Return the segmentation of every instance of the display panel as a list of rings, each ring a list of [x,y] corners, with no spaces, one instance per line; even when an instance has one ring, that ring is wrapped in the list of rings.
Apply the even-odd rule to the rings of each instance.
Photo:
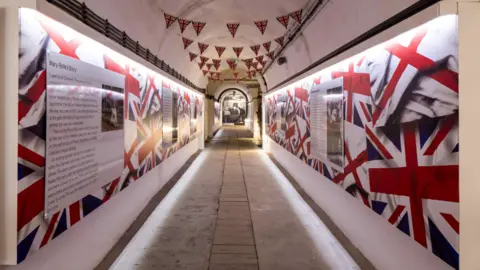
[[[17,224],[18,238],[17,251],[19,263],[66,231],[119,192],[148,173],[201,133],[202,121],[197,121],[197,132],[190,136],[190,126],[179,126],[180,119],[184,118],[184,97],[189,96],[203,105],[203,95],[183,87],[163,76],[154,72],[63,25],[33,10],[21,8],[19,20],[20,28],[18,110],[18,215]],[[90,119],[77,127],[90,129],[92,140],[79,145],[79,149],[95,149],[83,156],[97,166],[90,174],[85,174],[78,179],[65,178],[82,184],[81,192],[77,193],[62,189],[56,196],[61,199],[50,209],[45,206],[47,193],[50,188],[46,171],[56,157],[46,152],[46,148],[60,139],[48,140],[59,136],[47,127],[50,105],[55,111],[59,105],[85,106],[84,110],[74,114]],[[53,84],[46,74],[52,69],[48,66],[47,55],[67,61],[71,73],[76,68],[75,83]],[[164,126],[165,119],[172,131],[167,145],[163,144]],[[63,101],[48,105],[48,95],[59,98]],[[196,114],[199,120],[203,115],[203,106],[198,106]],[[170,96],[165,96],[164,85],[169,85]],[[76,98],[75,102],[67,102],[66,96]],[[185,138],[180,143],[179,134],[186,134]],[[80,102],[78,98],[83,96],[91,97]],[[67,136],[61,131],[62,140],[68,140]],[[169,106],[163,99],[172,101]],[[47,91],[47,78],[50,85]],[[85,186],[86,181],[92,184]]]
[[[119,177],[123,171],[123,146],[124,138],[123,126],[124,76],[115,73],[54,52],[47,52],[47,64],[46,150],[45,201],[45,216],[49,216],[77,201],[92,191],[105,185]]]
[[[459,249],[459,178],[458,155],[459,151],[458,120],[458,32],[456,14],[440,17],[357,55],[265,96],[265,131],[267,136],[327,179],[336,184],[409,237],[451,266],[458,269]],[[284,102],[281,96],[287,91],[287,103],[294,104],[294,121],[287,121],[287,131],[283,137],[280,130],[284,120],[278,114]],[[334,96],[325,101],[322,96]]]
[[[234,124],[244,124],[247,116],[247,100],[245,96],[238,90],[232,90],[227,91],[222,97],[223,99],[222,103],[223,109],[223,123]]]

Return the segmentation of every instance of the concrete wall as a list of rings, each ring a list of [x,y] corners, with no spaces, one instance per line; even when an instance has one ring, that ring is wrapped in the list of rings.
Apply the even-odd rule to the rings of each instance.
[[[381,217],[361,204],[349,194],[305,164],[269,138],[264,132],[264,149],[276,158],[298,182],[305,191],[330,217],[341,230],[350,240],[374,265],[378,269],[452,269],[446,263],[416,243],[403,233],[387,222]],[[303,78],[315,72],[319,71],[408,30],[426,22],[438,16],[439,12],[439,5],[435,5],[344,53],[325,63],[298,79]],[[284,79],[290,71],[283,70],[278,80]],[[337,15],[348,23],[348,19],[343,18],[342,12],[338,11]],[[376,17],[373,11],[371,16]],[[332,34],[334,39],[336,34]],[[330,40],[325,42],[329,44]]]
[[[275,63],[270,68],[267,72],[265,77],[269,88],[273,87],[282,81],[348,42],[416,2],[418,0],[364,0],[360,1],[342,0],[335,0],[333,1],[328,1],[325,6],[308,25],[303,32],[284,52],[288,62],[281,66]]]

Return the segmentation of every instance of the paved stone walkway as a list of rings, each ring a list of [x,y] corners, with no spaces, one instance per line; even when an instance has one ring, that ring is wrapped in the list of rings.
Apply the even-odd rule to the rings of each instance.
[[[359,269],[357,265],[285,178],[263,152],[248,139],[249,132],[242,127],[223,127],[207,148],[203,151],[152,214],[115,262],[110,269],[143,269],[241,270],[340,269]]]

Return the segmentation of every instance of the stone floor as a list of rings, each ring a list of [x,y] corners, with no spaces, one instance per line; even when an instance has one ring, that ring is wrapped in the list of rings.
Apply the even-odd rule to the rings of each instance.
[[[231,126],[222,128],[208,146],[197,158],[178,182],[157,207],[129,244],[125,248],[110,269],[140,269],[245,270],[258,269],[263,270],[302,269],[359,269],[356,263],[332,235],[318,217],[301,197],[273,163],[251,140],[249,132],[241,127]]]

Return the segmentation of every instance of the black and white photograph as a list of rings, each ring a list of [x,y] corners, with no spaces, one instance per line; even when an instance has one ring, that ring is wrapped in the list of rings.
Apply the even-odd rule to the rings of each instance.
[[[343,153],[343,88],[340,86],[327,89],[326,94],[324,98],[326,102],[327,116],[326,131],[327,129],[327,158],[333,163],[343,168],[344,159],[343,161]]]
[[[108,90],[104,89],[102,91],[102,113],[101,122],[102,132],[106,132],[119,130],[123,129],[124,122],[124,118],[123,114],[124,110],[124,98],[123,89]],[[106,88],[112,88],[110,87],[103,87]]]
[[[223,123],[241,125],[243,125],[247,116],[247,101],[246,97],[235,90],[231,90],[231,92],[225,94],[223,101]]]

